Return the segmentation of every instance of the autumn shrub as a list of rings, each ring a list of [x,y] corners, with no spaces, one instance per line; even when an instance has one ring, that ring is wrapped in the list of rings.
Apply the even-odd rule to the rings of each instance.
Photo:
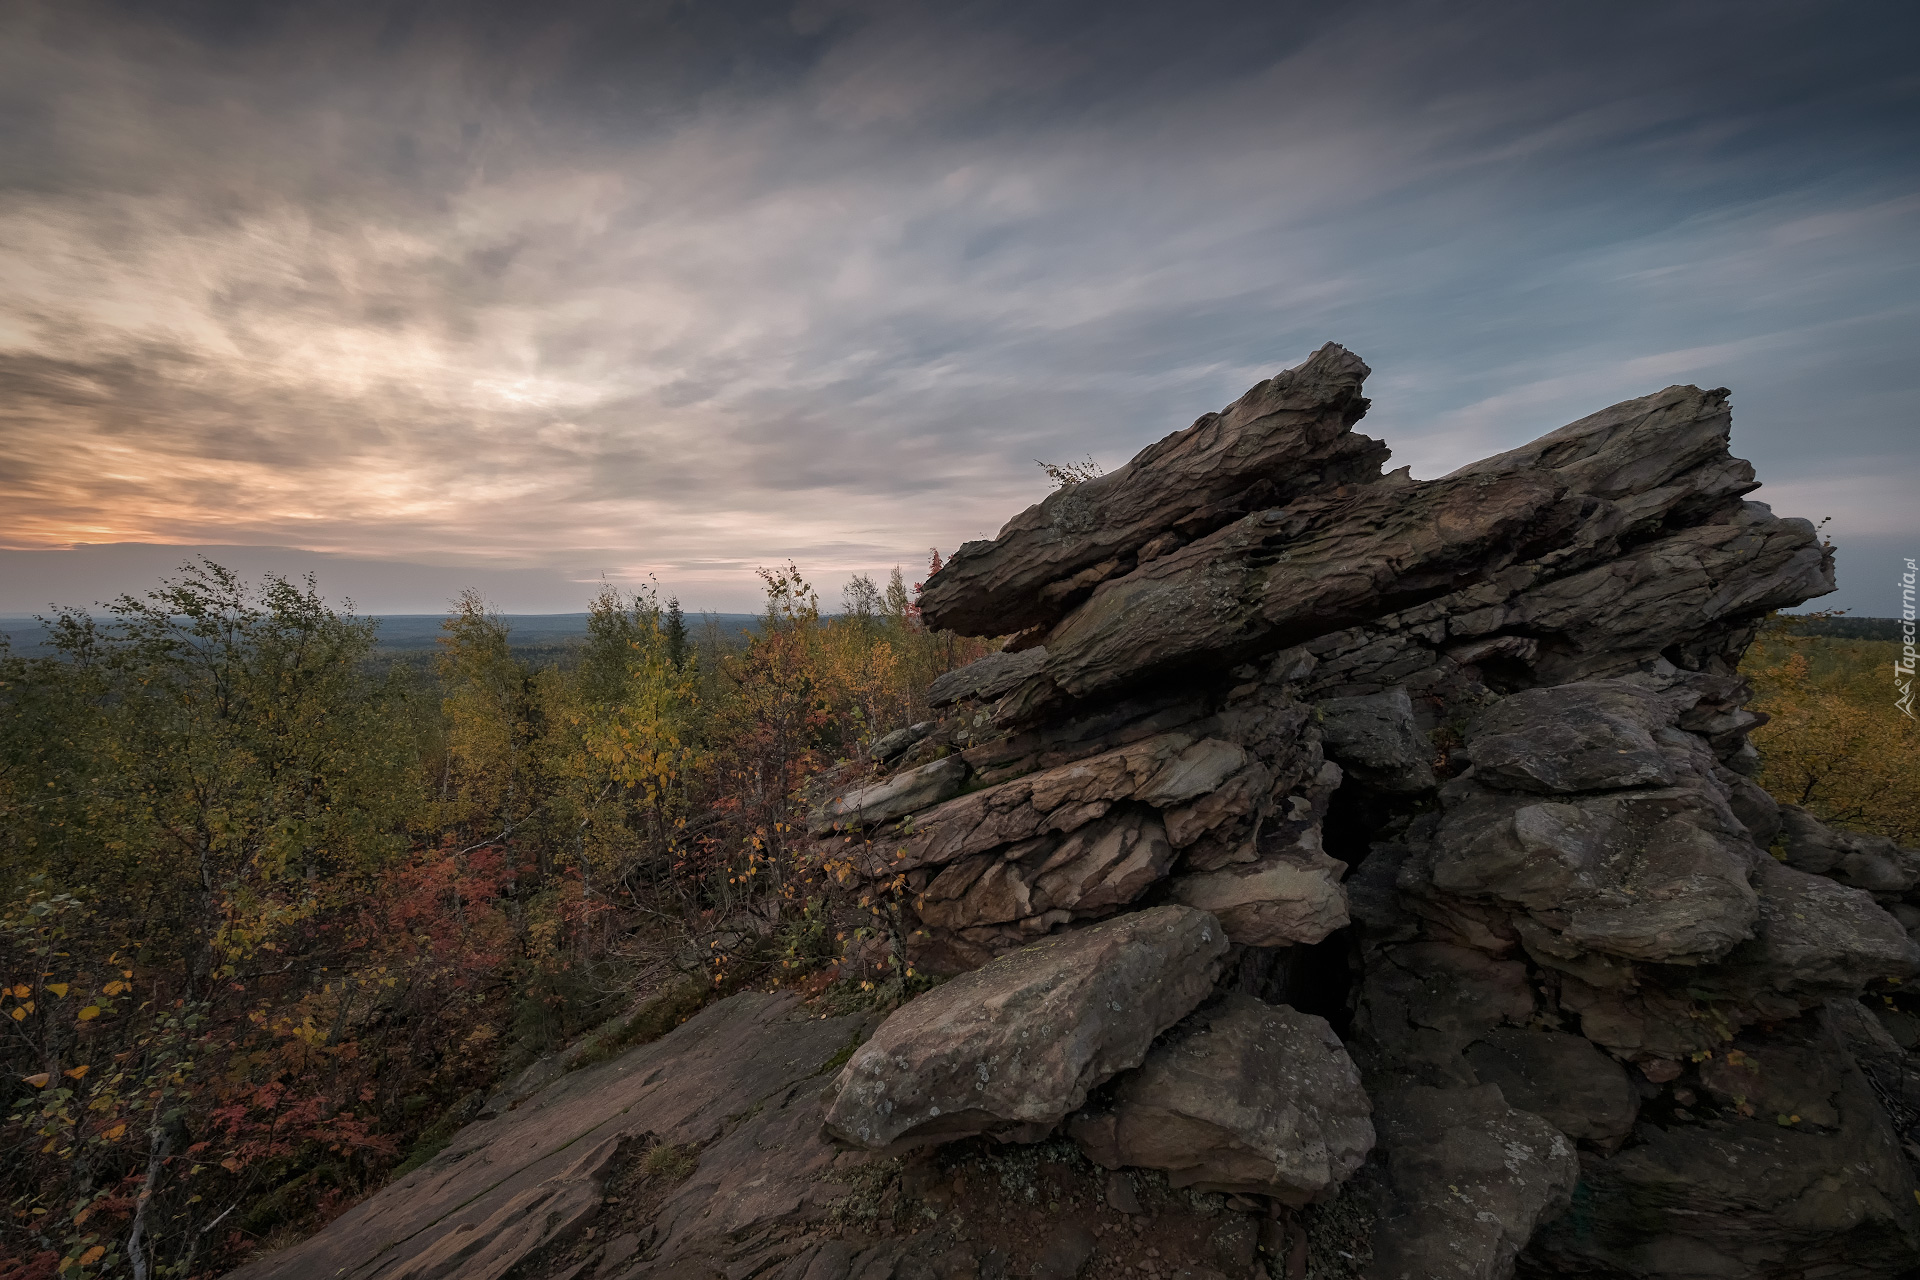
[[[926,714],[926,682],[985,647],[925,631],[899,574],[884,588],[856,578],[841,616],[829,617],[794,566],[765,574],[769,608],[760,630],[736,644],[694,643],[677,609],[608,589],[591,602],[587,637],[560,662],[535,666],[484,601],[469,593],[451,611],[431,670],[375,661],[375,624],[329,608],[309,582],[248,585],[205,561],[144,597],[53,619],[51,657],[0,654],[0,1160],[0,1276],[215,1276],[260,1246],[296,1238],[441,1148],[503,1075],[600,1026],[576,1064],[667,1032],[717,993],[835,965],[851,942],[805,865],[803,791],[820,770],[858,759],[872,738]]]
[[[1795,618],[1777,617],[1750,649],[1742,668],[1755,690],[1754,708],[1770,718],[1750,735],[1761,756],[1760,783],[1780,801],[1803,806],[1822,820],[1845,829],[1886,836],[1908,845],[1920,844],[1920,726],[1896,705],[1892,671],[1899,647],[1896,643],[1805,634]]]

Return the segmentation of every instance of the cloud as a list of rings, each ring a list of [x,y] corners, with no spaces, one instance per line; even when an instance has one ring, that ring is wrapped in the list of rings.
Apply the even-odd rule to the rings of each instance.
[[[794,555],[819,579],[884,568],[992,531],[1045,489],[1033,460],[1094,454],[1110,466],[1333,337],[1378,369],[1369,429],[1428,475],[1676,379],[1733,385],[1739,434],[1764,476],[1811,474],[1842,488],[1883,468],[1920,402],[1910,363],[1920,179],[1904,144],[1915,92],[1887,34],[1902,10],[1810,18],[1799,5],[1749,5],[1736,28],[1706,2],[1579,13],[1537,6],[1374,4],[1288,15],[1270,6],[740,5],[190,7],[28,5],[0,64],[12,129],[0,146],[0,476],[13,546],[115,541],[285,544],[382,559],[470,557],[506,568],[658,578],[730,608],[749,603],[752,566]]]

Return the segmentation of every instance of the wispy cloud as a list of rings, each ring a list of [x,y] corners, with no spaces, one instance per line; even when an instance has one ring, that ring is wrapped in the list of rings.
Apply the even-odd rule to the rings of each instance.
[[[1903,10],[1812,22],[1802,6],[1749,6],[1733,31],[1705,1],[1578,15],[1520,5],[1371,4],[1294,20],[1267,7],[866,5],[467,7],[340,5],[302,15],[277,5],[168,17],[152,7],[23,6],[0,61],[11,141],[0,142],[0,474],[12,546],[115,541],[284,543],[342,553],[660,578],[692,599],[737,607],[753,593],[748,567],[793,554],[827,580],[989,533],[1044,487],[1031,459],[1094,454],[1110,465],[1333,337],[1376,366],[1374,431],[1428,474],[1674,380],[1733,385],[1740,438],[1767,476],[1808,472],[1840,486],[1881,469],[1920,403],[1911,361],[1920,177],[1906,147],[1916,91],[1884,31]]]

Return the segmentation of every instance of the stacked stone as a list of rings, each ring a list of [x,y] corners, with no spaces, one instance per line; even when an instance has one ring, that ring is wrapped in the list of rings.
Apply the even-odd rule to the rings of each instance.
[[[1332,344],[1109,474],[1065,488],[954,556],[921,597],[930,626],[1013,640],[934,688],[939,717],[874,744],[871,775],[844,781],[813,818],[819,854],[904,894],[910,961],[957,978],[901,1008],[846,1064],[828,1126],[851,1144],[885,1150],[985,1133],[1019,1142],[1062,1127],[1100,1164],[1164,1169],[1175,1183],[1299,1203],[1328,1195],[1358,1169],[1380,1215],[1377,1276],[1587,1272],[1623,1275],[1902,1274],[1920,1250],[1920,1209],[1903,1131],[1920,1105],[1920,1069],[1859,997],[1917,972],[1920,854],[1831,832],[1755,787],[1738,659],[1767,613],[1832,590],[1832,559],[1809,525],[1748,501],[1753,470],[1729,454],[1727,392],[1677,386],[1615,407],[1430,483],[1381,470],[1388,450],[1352,429],[1365,410],[1363,362]],[[1328,1004],[1327,967],[1355,973],[1349,994]]]

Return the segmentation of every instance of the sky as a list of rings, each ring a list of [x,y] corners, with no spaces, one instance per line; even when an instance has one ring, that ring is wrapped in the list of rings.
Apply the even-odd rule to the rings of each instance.
[[[698,609],[752,609],[757,566],[796,561],[832,602],[849,573],[921,572],[929,549],[988,535],[1048,489],[1036,462],[1091,458],[1108,468],[1334,339],[1374,367],[1365,430],[1426,478],[1676,381],[1733,388],[1734,452],[1755,462],[1776,512],[1832,520],[1843,587],[1824,603],[1879,617],[1897,609],[1894,574],[1920,540],[1920,7],[1899,3],[1663,0],[1659,3],[913,3],[898,1],[259,4],[0,0],[0,614],[82,602],[152,582],[154,557],[248,546],[338,595],[378,580],[381,612],[432,612],[472,582],[508,611],[578,610],[599,583],[654,584]]]

